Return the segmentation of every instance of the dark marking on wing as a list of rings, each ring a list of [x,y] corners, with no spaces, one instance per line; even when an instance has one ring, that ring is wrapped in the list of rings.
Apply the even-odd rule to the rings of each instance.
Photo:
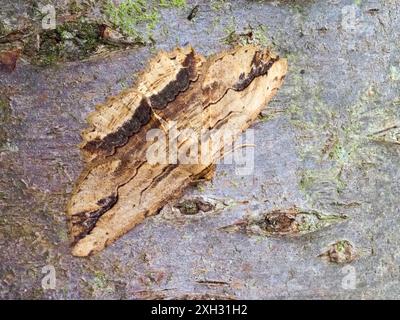
[[[118,200],[118,196],[116,194],[112,194],[111,196],[101,199],[97,203],[100,207],[99,209],[91,212],[81,212],[73,215],[71,218],[72,227],[74,231],[72,246],[76,244],[80,240],[90,233],[94,228],[96,224],[100,217],[114,206]]]
[[[175,80],[170,83],[162,90],[158,93],[154,95],[149,98],[152,108],[156,110],[160,110],[165,108],[170,102],[174,101],[176,97],[179,93],[184,91],[188,89],[190,82],[194,80],[197,76],[195,67],[196,61],[194,52],[190,52],[183,62],[183,67],[178,73]]]
[[[140,130],[142,126],[146,125],[150,121],[152,112],[151,108],[146,99],[142,99],[139,106],[135,111],[132,117],[127,121],[116,131],[109,134],[102,139],[96,139],[88,142],[84,145],[82,149],[93,154],[98,152],[105,155],[109,155],[113,153],[114,148],[124,145],[128,140],[129,138]]]
[[[253,58],[251,65],[251,71],[246,77],[244,73],[240,74],[239,81],[232,87],[236,91],[241,91],[247,88],[254,79],[260,76],[267,74],[272,65],[279,60],[279,57],[273,58],[266,63],[263,61],[262,52],[256,52]]]

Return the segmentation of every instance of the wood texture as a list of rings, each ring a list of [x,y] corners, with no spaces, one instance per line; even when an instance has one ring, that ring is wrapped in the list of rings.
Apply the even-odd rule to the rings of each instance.
[[[248,128],[281,85],[287,70],[287,62],[266,50],[253,46],[242,46],[206,59],[189,47],[176,49],[171,53],[160,52],[150,63],[148,68],[139,77],[136,86],[110,99],[88,117],[89,127],[83,133],[82,151],[86,162],[86,167],[77,182],[67,210],[69,216],[74,256],[85,256],[101,250],[149,216],[154,214],[169,201],[180,196],[185,187],[192,181],[209,174],[215,162],[227,151],[224,145],[215,144],[223,131],[233,132],[233,138]],[[148,157],[155,145],[154,140],[149,139],[148,134],[153,129],[161,129],[168,139],[177,142],[176,146],[166,143],[164,153],[176,155],[176,160],[170,158],[154,163]],[[161,150],[163,145],[157,143],[157,151]],[[200,138],[201,148],[196,148]]]

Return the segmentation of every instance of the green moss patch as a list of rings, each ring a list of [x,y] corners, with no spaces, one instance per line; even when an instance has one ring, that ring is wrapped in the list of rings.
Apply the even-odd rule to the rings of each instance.
[[[181,8],[186,6],[186,0],[164,0],[156,2],[152,1],[136,0],[123,0],[120,4],[116,5],[113,1],[108,1],[105,7],[105,14],[110,23],[114,25],[121,33],[134,39],[139,42],[145,43],[152,39],[152,33],[160,20],[160,8]]]

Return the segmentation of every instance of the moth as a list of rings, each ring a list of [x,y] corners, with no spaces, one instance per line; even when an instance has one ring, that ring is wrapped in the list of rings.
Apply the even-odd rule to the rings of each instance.
[[[227,152],[230,144],[220,137],[229,132],[233,140],[249,127],[281,86],[287,71],[287,61],[265,49],[252,45],[238,47],[206,58],[195,52],[192,47],[177,48],[171,52],[159,52],[139,76],[134,86],[109,99],[88,116],[88,127],[82,134],[83,141],[80,146],[86,166],[77,181],[67,208],[72,244],[72,255],[85,256],[100,251],[148,217],[157,213],[164,205],[180,196],[185,188],[193,181],[210,175],[217,160]]]

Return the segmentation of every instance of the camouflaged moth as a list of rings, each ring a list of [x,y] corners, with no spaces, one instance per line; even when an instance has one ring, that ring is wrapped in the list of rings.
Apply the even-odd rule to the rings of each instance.
[[[169,53],[161,52],[151,60],[147,69],[140,74],[134,87],[126,90],[99,106],[88,118],[89,127],[83,133],[82,149],[86,166],[77,182],[67,208],[74,255],[85,256],[101,250],[148,217],[155,214],[168,202],[179,197],[190,182],[208,174],[226,146],[215,143],[222,132],[230,130],[233,140],[247,129],[280,87],[287,72],[287,62],[267,50],[249,44],[206,58],[196,53],[191,47],[179,48]],[[149,152],[154,145],[154,139],[149,139],[149,133],[158,130],[177,141],[176,146],[166,143],[164,148],[167,153],[175,149],[175,161],[150,161]],[[195,147],[196,161],[183,162],[191,149],[200,142],[196,134],[208,130],[201,138],[201,148]],[[183,135],[186,129],[190,129],[190,134]]]

